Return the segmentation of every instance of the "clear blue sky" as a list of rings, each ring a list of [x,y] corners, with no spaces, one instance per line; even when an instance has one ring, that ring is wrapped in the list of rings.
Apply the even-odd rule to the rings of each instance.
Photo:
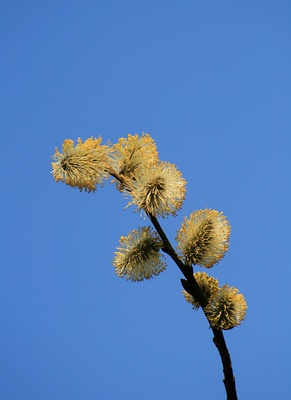
[[[156,141],[161,159],[175,163],[187,181],[187,198],[178,217],[160,221],[170,237],[174,238],[184,216],[196,209],[209,207],[225,212],[232,226],[229,252],[211,272],[221,283],[237,286],[245,296],[249,306],[245,323],[225,335],[233,361],[239,399],[287,399],[290,394],[291,351],[290,346],[290,252],[291,42],[291,2],[286,0],[232,1],[197,0],[173,1],[112,1],[75,0],[25,1],[3,0],[0,6],[0,50],[2,166],[1,171],[0,398],[4,400],[136,400],[225,399],[221,363],[206,321],[201,313],[192,311],[181,295],[180,273],[170,261],[165,272],[149,282],[132,283],[117,277],[112,266],[113,254],[121,236],[146,223],[131,208],[123,210],[126,202],[110,184],[90,195],[55,182],[50,174],[50,157],[66,138],[74,139],[100,135],[113,143],[129,134],[148,132]]]

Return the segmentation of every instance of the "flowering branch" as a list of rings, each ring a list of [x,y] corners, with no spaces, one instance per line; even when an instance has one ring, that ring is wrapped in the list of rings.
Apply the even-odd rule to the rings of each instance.
[[[54,179],[88,192],[94,192],[98,184],[102,185],[103,181],[111,177],[115,183],[117,190],[131,199],[128,205],[135,205],[137,210],[147,215],[155,230],[150,227],[141,227],[120,238],[120,245],[115,253],[113,263],[117,275],[136,282],[151,278],[160,274],[166,267],[161,250],[171,258],[185,277],[181,282],[184,289],[183,294],[186,300],[195,310],[202,309],[210,325],[214,336],[213,341],[219,352],[222,362],[227,400],[237,400],[236,390],[230,355],[228,351],[222,331],[232,329],[244,320],[247,306],[244,298],[236,288],[225,285],[220,287],[216,279],[204,272],[193,272],[193,266],[199,266],[207,269],[211,268],[222,259],[228,249],[230,230],[230,225],[223,213],[209,209],[195,211],[190,214],[189,218],[185,217],[177,234],[177,252],[172,246],[159,222],[158,217],[176,216],[177,211],[181,209],[186,194],[186,182],[174,164],[159,160],[155,142],[147,133],[140,136],[136,135],[121,139],[114,145],[101,145],[102,138],[91,138],[83,142],[79,138],[76,147],[71,139],[64,140],[61,153],[56,149],[52,163]]]

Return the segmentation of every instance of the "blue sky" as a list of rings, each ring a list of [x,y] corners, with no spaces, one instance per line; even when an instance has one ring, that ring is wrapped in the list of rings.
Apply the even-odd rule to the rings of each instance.
[[[203,314],[192,311],[181,295],[180,272],[169,260],[165,273],[148,282],[134,283],[118,278],[112,266],[113,254],[121,235],[147,223],[130,208],[124,211],[125,199],[110,185],[88,194],[55,182],[50,174],[50,157],[66,138],[74,139],[100,135],[113,143],[129,134],[148,132],[156,141],[161,159],[175,163],[187,181],[187,197],[177,217],[160,221],[173,241],[184,217],[197,209],[209,207],[224,212],[232,225],[229,250],[223,260],[209,272],[221,283],[236,286],[245,296],[249,306],[246,319],[240,327],[224,333],[232,357],[239,399],[286,399],[290,392],[290,260],[290,202],[291,6],[289,1],[132,1],[54,1],[10,1],[0,2],[0,51],[2,162],[1,184],[0,371],[0,397],[4,400],[61,400],[162,399],[225,398],[221,363]]]

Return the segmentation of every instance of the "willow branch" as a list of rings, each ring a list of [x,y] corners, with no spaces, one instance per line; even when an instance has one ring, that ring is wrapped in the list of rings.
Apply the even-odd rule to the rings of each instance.
[[[208,303],[205,297],[193,275],[193,269],[192,265],[185,265],[175,251],[156,217],[150,213],[146,213],[163,242],[163,246],[162,250],[171,257],[186,279],[181,279],[181,283],[184,289],[196,299],[197,299],[204,312],[204,315],[207,317],[204,310]],[[234,376],[229,352],[225,342],[224,336],[221,330],[213,327],[212,330],[214,336],[213,341],[220,355],[223,367],[224,378],[223,380],[227,396],[227,400],[238,400],[236,390],[235,380]],[[115,171],[110,171],[111,175],[122,184],[126,186],[125,180]]]

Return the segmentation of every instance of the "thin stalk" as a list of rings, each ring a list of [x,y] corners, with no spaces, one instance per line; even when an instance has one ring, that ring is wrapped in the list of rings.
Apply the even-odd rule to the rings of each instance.
[[[162,250],[171,257],[183,274],[187,280],[181,279],[182,286],[187,292],[197,299],[203,310],[207,319],[204,309],[207,305],[207,301],[204,295],[196,281],[193,275],[193,267],[184,264],[175,251],[156,217],[149,213],[147,213],[149,218],[163,242],[163,246]],[[224,378],[223,380],[227,396],[227,400],[238,400],[232,366],[230,355],[226,344],[222,330],[213,327],[212,330],[214,336],[213,341],[220,355],[223,367]]]

